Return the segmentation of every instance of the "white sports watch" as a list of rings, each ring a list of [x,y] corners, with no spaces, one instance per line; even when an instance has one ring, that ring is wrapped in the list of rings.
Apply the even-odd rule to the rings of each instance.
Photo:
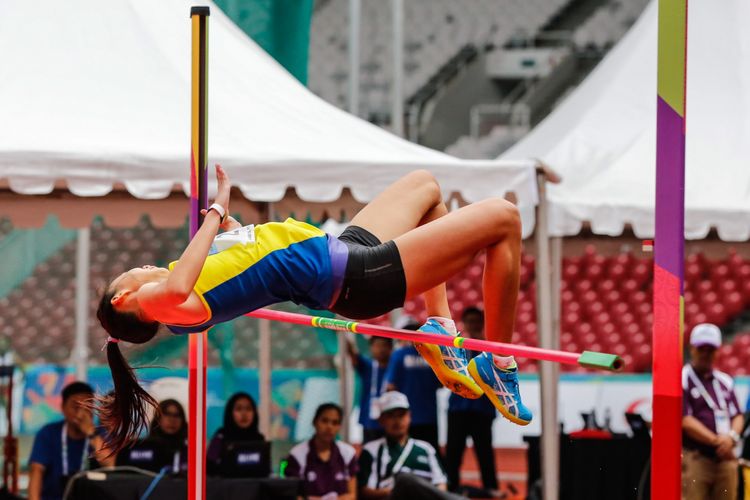
[[[227,214],[225,209],[221,205],[217,203],[213,203],[208,209],[207,212],[208,214],[208,211],[215,210],[220,216],[220,223],[224,223],[225,222],[227,218]]]

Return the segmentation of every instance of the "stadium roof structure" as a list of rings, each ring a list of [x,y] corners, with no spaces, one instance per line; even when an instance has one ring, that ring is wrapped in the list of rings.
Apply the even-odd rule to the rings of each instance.
[[[619,235],[628,224],[638,237],[647,238],[654,235],[655,161],[656,153],[657,1],[652,1],[631,30],[582,83],[544,120],[516,145],[501,155],[500,159],[539,158],[562,176],[562,184],[548,186],[550,234],[560,236],[579,234],[584,223],[588,223],[595,234]],[[744,23],[750,16],[750,4],[743,0],[728,0],[719,7],[709,2],[689,2],[688,22],[686,169],[686,209],[685,236],[690,239],[704,238],[715,227],[721,240],[744,241],[750,238],[750,48],[750,35]]]
[[[4,3],[0,24],[0,47],[5,55],[0,71],[0,185],[7,192],[42,196],[62,187],[77,197],[102,197],[119,188],[142,200],[164,199],[179,186],[189,191],[191,4],[190,0],[115,0],[104,2],[73,0],[68,2],[15,0]],[[209,32],[209,163],[222,163],[247,199],[255,201],[279,201],[291,186],[304,202],[328,202],[338,198],[346,186],[358,202],[369,201],[391,182],[412,169],[427,168],[434,173],[447,193],[456,192],[467,202],[513,192],[524,213],[527,233],[533,226],[533,207],[538,199],[533,161],[465,161],[413,144],[324,102],[301,85],[212,4]]]

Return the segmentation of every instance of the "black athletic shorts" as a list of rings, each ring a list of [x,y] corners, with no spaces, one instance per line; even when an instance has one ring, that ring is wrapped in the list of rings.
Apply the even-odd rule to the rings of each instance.
[[[358,226],[348,226],[338,239],[347,245],[349,253],[343,282],[338,298],[330,310],[350,319],[366,319],[379,316],[404,305],[406,293],[406,280],[398,248],[393,241],[382,243],[375,235]]]

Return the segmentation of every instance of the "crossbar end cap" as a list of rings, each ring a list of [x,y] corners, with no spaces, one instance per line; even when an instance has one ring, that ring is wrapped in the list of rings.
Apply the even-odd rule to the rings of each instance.
[[[585,351],[578,357],[578,364],[585,367],[590,368],[601,369],[611,371],[621,371],[624,365],[623,359],[616,355],[589,351]]]

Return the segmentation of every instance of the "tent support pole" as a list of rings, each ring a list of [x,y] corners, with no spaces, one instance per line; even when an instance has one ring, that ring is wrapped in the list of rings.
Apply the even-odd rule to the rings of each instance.
[[[271,412],[272,390],[271,336],[271,326],[269,320],[259,319],[259,328],[258,362],[259,374],[259,427],[262,433],[269,439],[271,439]],[[276,216],[272,202],[267,202],[267,212],[268,222],[272,222],[276,220]]]
[[[537,181],[539,192],[539,202],[537,214],[536,235],[537,256],[536,261],[537,305],[537,318],[540,346],[545,349],[559,349],[559,339],[553,327],[556,310],[553,299],[550,242],[548,231],[548,205],[546,197],[546,175],[542,168],[537,170]],[[541,453],[543,488],[543,499],[548,500],[557,500],[559,493],[559,436],[557,398],[559,378],[559,366],[555,363],[540,360],[542,422]]]
[[[351,404],[349,394],[350,379],[351,377],[349,368],[350,366],[349,358],[347,355],[347,346],[348,340],[346,335],[339,335],[337,339],[338,353],[337,352],[338,363],[339,385],[339,399],[343,414],[341,433],[342,437],[345,441],[349,441],[351,434],[350,424],[351,412]]]
[[[259,319],[259,350],[258,354],[259,368],[259,426],[262,433],[270,440],[272,439],[271,432],[271,404],[272,400],[271,381],[272,374],[271,357],[271,328],[270,321],[265,319]]]
[[[87,381],[88,355],[88,318],[90,262],[90,229],[86,227],[78,229],[77,234],[76,265],[76,296],[75,319],[76,323],[75,336],[75,342],[73,352],[76,376],[76,380]]]

